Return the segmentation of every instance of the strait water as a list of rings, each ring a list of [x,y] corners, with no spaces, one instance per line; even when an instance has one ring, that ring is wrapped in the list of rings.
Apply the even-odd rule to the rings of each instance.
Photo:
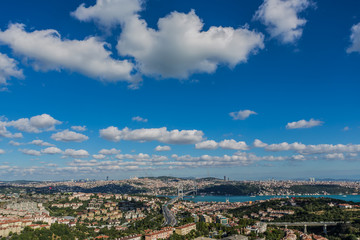
[[[360,195],[304,195],[298,196],[300,195],[294,196],[252,196],[213,196],[207,195],[205,196],[197,196],[193,197],[189,196],[185,197],[185,200],[188,200],[196,202],[204,202],[202,201],[211,202],[226,202],[226,200],[229,200],[229,202],[243,202],[261,200],[265,200],[273,198],[277,198],[298,197],[313,197],[317,198],[321,197],[338,199],[348,201],[356,202],[360,202]]]

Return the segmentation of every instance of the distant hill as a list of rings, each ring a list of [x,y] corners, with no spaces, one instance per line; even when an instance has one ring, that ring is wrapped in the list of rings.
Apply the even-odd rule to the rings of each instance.
[[[53,186],[51,190],[47,187],[43,188],[37,188],[31,189],[34,191],[40,193],[48,193],[49,191],[54,192],[75,192],[96,193],[104,193],[125,194],[133,194],[145,192],[144,190],[138,189],[133,187],[133,186],[127,184],[119,185],[113,184],[109,184],[107,185],[99,186],[91,188],[83,188],[75,186]]]
[[[215,195],[253,195],[257,194],[260,190],[261,189],[257,186],[248,184],[224,184],[220,185],[215,185],[203,188],[198,190],[198,193],[202,194]]]

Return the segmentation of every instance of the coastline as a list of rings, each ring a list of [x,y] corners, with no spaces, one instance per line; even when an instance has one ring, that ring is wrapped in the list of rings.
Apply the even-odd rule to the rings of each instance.
[[[259,195],[253,196],[241,196],[219,195],[208,195],[200,196],[202,195],[196,196],[187,196],[183,199],[196,202],[227,202],[225,201],[232,202],[245,202],[261,200],[266,200],[274,198],[282,198],[301,197],[330,198],[347,201],[358,202],[360,202],[360,195],[316,195],[305,194],[303,195],[269,195],[263,196]],[[165,196],[168,197],[173,198],[176,196]]]

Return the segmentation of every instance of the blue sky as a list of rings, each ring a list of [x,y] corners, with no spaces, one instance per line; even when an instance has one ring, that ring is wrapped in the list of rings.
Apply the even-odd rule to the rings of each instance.
[[[0,179],[53,179],[104,178],[121,179],[133,176],[228,176],[233,179],[288,179],[313,177],[320,178],[359,178],[360,128],[359,96],[360,30],[360,3],[356,1],[262,0],[258,1],[210,0],[205,5],[203,1],[123,0],[106,0],[88,1],[78,0],[43,2],[45,1],[3,0],[0,6]]]

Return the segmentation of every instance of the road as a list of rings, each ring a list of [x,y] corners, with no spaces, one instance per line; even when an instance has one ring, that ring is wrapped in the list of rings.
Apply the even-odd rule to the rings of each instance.
[[[305,226],[305,225],[310,227],[311,226],[333,226],[344,223],[346,222],[270,222],[269,225],[284,226]]]
[[[177,223],[177,221],[173,212],[169,210],[168,206],[166,203],[162,208],[165,220],[163,225],[166,226],[166,225],[175,226]]]
[[[165,221],[164,220],[163,226],[170,225],[170,226],[174,226],[178,223],[177,222],[176,218],[173,212],[169,210],[168,206],[172,204],[177,201],[184,196],[185,196],[194,191],[195,190],[191,190],[184,193],[183,196],[179,196],[172,199],[163,205],[162,208]]]

